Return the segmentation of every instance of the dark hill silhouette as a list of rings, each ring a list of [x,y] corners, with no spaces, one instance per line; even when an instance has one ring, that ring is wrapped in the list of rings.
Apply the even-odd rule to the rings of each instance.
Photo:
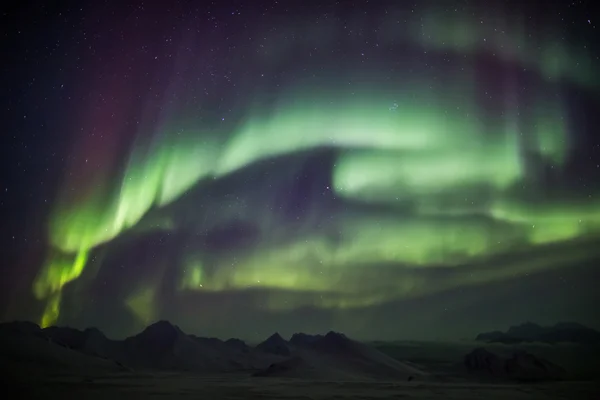
[[[88,328],[83,331],[68,327],[50,327],[42,330],[43,334],[57,344],[80,352],[89,355],[116,361],[120,364],[125,360],[121,355],[123,352],[123,347],[121,342],[108,339],[98,328]]]
[[[354,346],[360,344],[348,338],[344,335],[336,332],[330,331],[325,336],[320,338],[313,343],[312,347],[318,350],[329,353],[338,353],[350,350],[352,350]]]
[[[514,326],[510,326],[506,334],[512,337],[520,338],[524,339],[533,340],[544,332],[545,328],[535,323],[531,322],[526,322],[519,325]]]
[[[496,342],[509,344],[529,342],[535,342],[554,343],[567,342],[585,344],[600,344],[600,332],[577,323],[567,322],[558,323],[554,326],[546,327],[530,322],[519,325],[510,327],[506,332],[496,331],[488,332],[477,335],[476,340],[490,343]]]
[[[562,380],[566,375],[565,369],[549,361],[524,351],[517,351],[509,359],[503,359],[499,356],[483,348],[477,348],[464,357],[464,364],[468,372],[476,375],[481,378],[502,379],[524,382],[532,382]]]
[[[51,330],[41,329],[37,325],[27,322],[13,322],[0,324],[0,364],[5,373],[17,373],[21,371],[27,371],[27,373],[44,372],[60,373],[61,371],[83,373],[111,372],[127,370],[123,366],[114,360],[107,360],[80,351],[72,345],[56,342],[48,333],[57,333]],[[77,336],[69,331],[59,336],[71,339],[71,336]],[[79,343],[79,337],[72,343]]]
[[[43,330],[43,333],[49,337],[55,342],[66,347],[86,352],[89,350],[93,352],[94,346],[101,345],[108,340],[102,333],[102,332],[95,328],[89,328],[83,331],[68,327],[50,327]]]
[[[11,322],[7,322],[0,324],[0,333],[8,334],[12,334],[31,335],[36,335],[43,336],[41,328],[36,324],[32,322],[26,321],[13,321]]]
[[[266,353],[273,354],[281,356],[290,356],[291,353],[288,342],[283,339],[278,333],[275,333],[268,338],[268,339],[261,343],[256,346],[256,349]]]
[[[367,345],[353,340],[340,333],[330,332],[324,336],[318,335],[294,334],[289,344],[292,357],[281,362],[272,364],[269,368],[259,372],[255,376],[278,376],[315,379],[317,377],[324,379],[350,379],[370,377],[375,378],[387,378],[407,380],[425,376],[424,372],[390,357]]]
[[[68,327],[55,327],[40,329],[37,325],[29,323],[0,324],[0,333],[3,345],[7,343],[16,351],[2,351],[4,361],[31,360],[41,366],[61,366],[80,371],[97,369],[112,370],[134,369],[143,370],[193,371],[207,373],[246,371],[257,376],[280,376],[319,379],[389,378],[411,380],[415,377],[426,376],[424,372],[390,357],[373,348],[335,332],[313,336],[300,333],[293,336],[289,343],[276,333],[254,348],[249,347],[239,339],[222,340],[214,338],[205,338],[186,334],[177,326],[165,321],[159,321],[149,326],[138,334],[123,340],[112,340],[107,338],[97,329],[80,330]]]
[[[250,347],[243,341],[239,339],[235,338],[230,338],[224,342],[225,345],[231,348],[236,349],[240,351],[245,353],[250,352]]]
[[[93,368],[131,368],[141,370],[184,370],[215,373],[222,372],[260,369],[284,358],[253,351],[241,341],[226,343],[216,338],[202,338],[185,334],[180,328],[165,321],[160,321],[149,326],[138,334],[123,340],[109,340],[98,329],[92,328],[83,331],[68,327],[54,327],[43,329],[32,323],[10,323],[0,324],[0,334],[2,338],[2,345],[10,344],[11,351],[2,353],[11,360],[46,358],[51,360],[39,361],[40,365],[52,365],[87,369],[86,362]],[[34,349],[35,356],[30,355],[28,349]]]
[[[323,354],[340,363],[340,368],[356,373],[372,376],[396,378],[413,378],[417,376],[421,377],[426,375],[424,372],[390,357],[383,353],[363,343],[351,339],[343,334],[335,332],[330,332],[316,342],[312,345],[318,354]]]
[[[180,328],[165,321],[160,321],[150,326],[138,335],[126,339],[124,343],[125,347],[125,353],[124,364],[139,368],[200,371],[213,373],[241,370],[250,370],[268,365],[274,360],[268,357],[253,354],[242,348],[233,346],[215,338],[204,338],[185,334]]]
[[[554,380],[560,380],[564,378],[566,374],[564,369],[556,364],[542,358],[533,355],[524,351],[520,351],[515,353],[514,353],[512,357],[506,361],[505,367],[508,374],[511,378],[522,382]]]
[[[124,344],[124,349],[123,360],[134,367],[146,367],[154,369],[182,369],[186,370],[193,369],[204,366],[201,359],[196,359],[195,343],[193,339],[184,334],[178,327],[173,325],[166,321],[160,321],[149,326],[142,332],[132,337],[125,339]]]
[[[305,347],[313,345],[313,344],[324,336],[320,335],[312,335],[301,333],[296,333],[292,335],[292,336],[289,342],[291,345],[299,347]]]
[[[132,337],[125,339],[131,341],[135,341],[152,346],[156,346],[160,347],[173,345],[180,338],[185,335],[178,326],[173,325],[167,321],[159,321],[144,329],[142,332]]]
[[[464,357],[464,364],[469,372],[488,374],[495,376],[501,376],[505,375],[505,366],[503,360],[497,355],[483,348],[477,348]]]

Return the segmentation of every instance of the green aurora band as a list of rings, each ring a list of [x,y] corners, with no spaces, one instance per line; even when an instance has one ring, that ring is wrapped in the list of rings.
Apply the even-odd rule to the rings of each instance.
[[[201,254],[190,253],[181,267],[180,291],[268,288],[280,290],[269,299],[270,308],[295,307],[308,304],[320,307],[358,307],[405,297],[416,296],[465,284],[476,284],[558,265],[562,260],[549,256],[493,270],[468,270],[433,288],[424,277],[409,273],[418,268],[462,268],[509,252],[585,238],[600,231],[600,204],[595,198],[530,201],[515,194],[514,188],[523,185],[528,176],[527,154],[534,153],[558,170],[570,153],[567,115],[559,98],[538,95],[533,119],[525,124],[516,111],[505,110],[501,124],[487,124],[477,103],[475,86],[463,75],[457,88],[437,87],[432,91],[430,82],[413,83],[391,95],[389,91],[370,88],[347,90],[288,90],[270,112],[252,110],[230,131],[185,131],[164,129],[154,140],[137,142],[116,186],[99,180],[82,200],[58,202],[51,216],[49,235],[52,251],[34,283],[34,295],[47,304],[41,323],[45,327],[58,321],[63,287],[81,277],[91,252],[137,226],[150,211],[171,205],[200,182],[220,179],[265,159],[324,148],[339,150],[332,172],[333,190],[338,198],[358,203],[394,206],[409,202],[416,211],[410,215],[376,217],[356,212],[341,213],[330,220],[338,238],[320,233],[275,246],[264,243],[236,258],[234,269],[226,258],[211,276],[205,276]],[[458,52],[501,51],[500,55],[537,68],[544,79],[564,78],[583,85],[591,85],[593,72],[585,55],[568,55],[563,47],[550,44],[533,53],[530,44],[519,45],[504,32],[483,32],[488,25],[458,18],[442,24],[435,22],[448,14],[432,12],[414,30],[415,40],[427,49]],[[126,305],[144,322],[153,320],[153,290],[151,285],[132,294]],[[372,279],[359,270],[363,265],[384,265]],[[314,293],[310,300],[294,298],[297,291]],[[406,270],[406,278],[399,280],[395,274],[398,269]],[[177,229],[167,223],[153,229]],[[390,36],[391,28],[382,28],[381,34]],[[486,37],[485,43],[475,39]]]

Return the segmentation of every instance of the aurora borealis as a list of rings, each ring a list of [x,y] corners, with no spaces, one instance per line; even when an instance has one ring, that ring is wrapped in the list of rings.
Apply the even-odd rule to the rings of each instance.
[[[496,6],[462,2],[452,7],[384,1],[368,6],[325,1],[320,7],[300,9],[287,5],[161,6],[134,4],[115,9],[105,6],[52,11],[56,21],[77,20],[77,29],[66,26],[52,35],[73,37],[45,79],[61,79],[71,102],[49,107],[61,120],[52,124],[53,146],[37,151],[65,155],[50,165],[57,180],[38,228],[44,232],[32,278],[16,297],[34,299],[24,315],[35,315],[42,324],[98,325],[118,335],[161,318],[220,335],[254,336],[267,329],[292,330],[307,324],[315,329],[340,329],[368,337],[398,335],[402,327],[380,327],[393,314],[412,314],[412,325],[433,309],[468,308],[502,286],[530,283],[530,304],[539,304],[549,295],[535,290],[547,276],[593,276],[600,253],[595,243],[600,237],[600,147],[591,112],[598,104],[600,62],[591,40],[596,25],[584,18],[573,29],[573,16],[557,6],[541,14],[521,6]],[[544,318],[565,318],[595,297],[585,290],[571,287],[564,299],[558,294]],[[514,318],[534,318],[535,305]],[[436,306],[428,303],[439,297],[456,298]],[[424,322],[412,332],[444,324]]]

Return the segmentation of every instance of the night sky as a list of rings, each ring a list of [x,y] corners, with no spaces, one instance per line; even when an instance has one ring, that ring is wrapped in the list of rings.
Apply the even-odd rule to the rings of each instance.
[[[451,1],[283,1],[145,2],[18,2],[1,10],[2,51],[0,216],[1,308],[3,319],[29,319],[47,325],[96,326],[114,337],[132,334],[153,321],[166,318],[192,334],[256,340],[272,333],[341,331],[360,339],[458,339],[529,320],[544,324],[573,320],[599,329],[600,279],[600,77],[600,57],[595,40],[598,30],[591,2]]]

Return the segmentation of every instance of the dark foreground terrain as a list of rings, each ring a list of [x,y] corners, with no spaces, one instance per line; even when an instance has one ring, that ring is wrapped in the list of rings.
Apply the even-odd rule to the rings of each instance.
[[[139,334],[123,341],[111,341],[96,330],[79,331],[69,328],[42,329],[30,323],[0,324],[0,378],[4,392],[12,394],[9,398],[71,399],[145,399],[149,398],[242,399],[505,399],[600,399],[600,350],[598,346],[572,343],[550,344],[531,343],[509,344],[465,342],[455,343],[395,342],[360,343],[334,331],[324,335],[297,334],[287,340],[276,334],[254,347],[234,338],[226,341],[189,335],[167,322],[160,322],[149,327]]]
[[[273,378],[259,379],[240,374],[228,374],[205,376],[192,373],[155,373],[149,374],[121,373],[110,375],[91,377],[84,377],[71,375],[48,377],[42,380],[13,382],[12,389],[6,388],[20,394],[19,398],[64,399],[146,399],[150,398],[177,399],[290,399],[431,399],[459,399],[463,400],[476,399],[497,400],[504,399],[561,399],[596,400],[600,398],[600,391],[596,382],[560,382],[536,384],[455,382],[392,382],[368,380],[360,381],[318,381],[288,378]]]

